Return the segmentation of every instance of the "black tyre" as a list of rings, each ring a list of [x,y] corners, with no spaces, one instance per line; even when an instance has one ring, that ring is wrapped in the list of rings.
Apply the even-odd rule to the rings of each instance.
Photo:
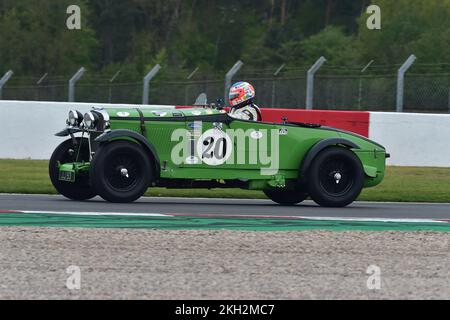
[[[140,198],[146,191],[150,184],[153,173],[152,164],[152,160],[139,144],[127,141],[115,141],[100,146],[93,159],[90,171],[91,182],[94,189],[101,197],[107,201],[117,203],[127,203],[132,202]]]
[[[76,145],[74,144],[72,139],[67,140],[62,143],[56,148],[51,157],[49,164],[49,175],[52,183],[56,190],[62,195],[70,199],[79,201],[91,199],[96,196],[96,194],[91,187],[88,174],[77,176],[74,183],[62,181],[59,180],[59,171],[58,164],[62,164],[74,162],[89,161],[89,150],[88,139],[84,138],[76,138]]]
[[[347,149],[339,147],[330,147],[319,153],[313,161],[308,171],[308,191],[312,199],[318,204],[325,207],[344,207],[352,203],[359,195],[363,187],[364,179],[364,171],[360,160],[353,152]]]
[[[304,201],[308,196],[307,194],[301,191],[297,190],[281,190],[267,189],[269,190],[264,190],[265,195],[271,200],[281,205],[286,206],[292,206],[300,203]]]

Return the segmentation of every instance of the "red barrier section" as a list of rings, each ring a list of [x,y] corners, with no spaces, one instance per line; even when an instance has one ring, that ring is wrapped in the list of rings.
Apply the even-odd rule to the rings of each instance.
[[[284,109],[262,109],[263,121],[280,123],[285,116],[288,122],[298,122],[319,124],[353,132],[368,137],[369,135],[369,126],[370,114],[369,112],[355,111],[336,111],[314,110]]]
[[[369,129],[370,113],[362,111],[339,111],[317,110],[289,109],[272,109],[262,108],[263,121],[270,122],[281,123],[283,118],[287,118],[287,122],[297,122],[319,124],[353,132],[361,135],[367,137],[369,136]],[[178,106],[175,108],[191,108],[188,106]]]

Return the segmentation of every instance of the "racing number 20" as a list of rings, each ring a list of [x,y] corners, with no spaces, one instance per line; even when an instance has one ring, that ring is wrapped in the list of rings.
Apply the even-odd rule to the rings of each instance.
[[[232,141],[229,135],[225,132],[214,129],[210,129],[205,132],[199,139],[197,145],[197,153],[201,158],[204,163],[211,166],[216,166],[224,164],[230,157],[232,153],[232,147],[233,149]]]
[[[224,137],[220,137],[216,141],[215,138],[210,136],[206,138],[203,142],[203,144],[206,148],[202,155],[202,159],[206,158],[210,159],[214,158],[220,160],[224,159],[227,153],[227,141]]]

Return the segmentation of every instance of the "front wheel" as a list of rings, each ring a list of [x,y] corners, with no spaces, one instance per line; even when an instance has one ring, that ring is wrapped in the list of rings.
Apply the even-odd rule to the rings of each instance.
[[[319,153],[314,160],[308,171],[308,191],[312,199],[318,204],[325,207],[344,207],[354,202],[361,192],[364,184],[364,172],[360,159],[351,151],[341,147],[330,147]]]
[[[286,206],[292,206],[300,203],[304,201],[308,196],[307,194],[298,190],[279,190],[269,189],[263,191],[268,198],[273,201],[281,205]]]
[[[149,186],[153,173],[151,160],[149,156],[139,144],[127,141],[114,141],[100,146],[93,159],[90,170],[90,175],[93,187],[101,197],[107,201],[117,203],[128,203],[136,200],[143,196]]]
[[[89,152],[88,139],[84,138],[76,138],[67,140],[62,143],[56,148],[51,157],[49,164],[49,174],[52,184],[59,193],[69,199],[81,201],[90,199],[96,196],[96,194],[90,186],[89,176],[86,174],[82,174],[76,177],[75,182],[67,182],[59,180],[59,167],[61,164],[84,161],[89,163]]]

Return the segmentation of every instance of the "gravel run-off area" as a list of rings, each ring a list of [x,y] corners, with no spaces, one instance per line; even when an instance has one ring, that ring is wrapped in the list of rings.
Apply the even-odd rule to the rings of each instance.
[[[449,254],[450,233],[426,232],[332,232],[326,231],[275,232],[207,231],[169,231],[161,230],[22,228],[0,228],[0,299],[429,299],[450,299]],[[67,289],[68,266],[78,266],[81,276],[80,289]],[[380,272],[381,289],[368,289],[367,283],[371,274],[367,273],[369,266],[376,266]]]

